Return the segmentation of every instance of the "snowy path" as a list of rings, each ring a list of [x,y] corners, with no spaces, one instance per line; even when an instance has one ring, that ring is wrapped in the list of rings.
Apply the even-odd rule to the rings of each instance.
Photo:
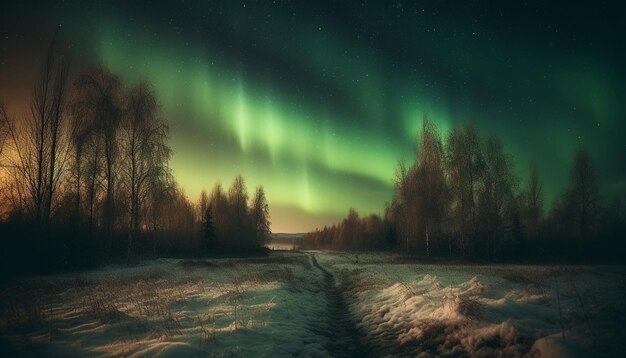
[[[367,353],[363,347],[363,343],[364,335],[355,324],[343,296],[342,288],[337,283],[334,275],[319,264],[314,255],[310,255],[311,262],[314,267],[321,271],[324,277],[324,285],[323,289],[326,296],[327,312],[328,318],[327,328],[320,333],[326,335],[328,342],[327,351],[334,357],[367,357]]]

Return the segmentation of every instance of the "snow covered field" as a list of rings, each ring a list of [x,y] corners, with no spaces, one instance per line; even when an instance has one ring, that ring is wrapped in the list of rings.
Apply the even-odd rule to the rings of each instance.
[[[321,272],[311,266],[309,257],[302,254],[281,255],[275,254],[268,258],[230,259],[195,261],[158,259],[130,269],[126,266],[113,266],[82,273],[44,277],[5,284],[1,294],[0,356],[80,356],[91,355],[114,356],[256,356],[292,356],[305,352],[320,356],[325,354],[324,340],[316,335],[325,330],[319,328],[325,321],[324,293],[320,291]]]
[[[265,258],[192,260],[157,259],[132,267],[114,265],[91,271],[5,281],[0,284],[0,356],[217,356],[254,357],[311,356],[477,356],[626,356],[626,270],[617,266],[478,266],[420,264],[395,255],[312,252],[304,253],[280,252]]]
[[[417,264],[395,255],[334,253],[318,255],[318,261],[341,278],[351,311],[358,321],[375,356],[534,356],[578,356],[582,357],[603,356],[626,356],[626,271],[624,267],[612,266],[522,266],[504,265],[484,266]]]

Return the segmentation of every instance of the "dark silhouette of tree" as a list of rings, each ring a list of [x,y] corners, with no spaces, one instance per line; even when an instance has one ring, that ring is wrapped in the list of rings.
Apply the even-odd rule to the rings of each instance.
[[[144,247],[153,247],[156,254],[164,254],[170,256],[195,256],[202,251],[202,236],[200,234],[202,230],[197,225],[197,215],[195,206],[189,201],[180,188],[174,183],[167,180],[162,184],[166,184],[157,192],[157,197],[162,198],[162,202],[159,201],[156,207],[152,205],[153,200],[149,200],[148,211],[149,214],[156,217],[152,225],[156,224],[156,228],[150,234],[152,242],[146,242],[146,235],[140,235],[135,238],[133,245],[133,252],[139,252]]]
[[[268,239],[271,233],[269,215],[269,207],[263,187],[258,186],[252,201],[252,208],[251,213],[255,231],[255,243],[259,246],[264,246]]]
[[[148,191],[148,196],[146,199],[146,216],[149,222],[146,226],[150,228],[149,229],[153,238],[157,237],[164,228],[164,224],[163,219],[170,214],[172,208],[170,204],[174,198],[181,196],[174,178],[170,173],[165,173],[165,175],[154,176],[149,178],[149,185],[152,189]],[[155,250],[156,239],[153,243],[153,247]]]
[[[459,246],[462,255],[469,255],[469,243],[476,230],[476,205],[478,187],[484,171],[484,161],[479,138],[474,126],[468,123],[462,128],[454,126],[446,139],[446,148],[447,154],[446,167],[451,191],[452,209],[456,230],[459,234]]]
[[[145,81],[132,89],[127,96],[127,101],[122,124],[122,153],[125,160],[122,164],[122,171],[128,190],[128,199],[130,203],[130,234],[128,242],[128,255],[131,255],[133,240],[139,235],[142,209],[146,199],[152,191],[157,191],[161,189],[150,184],[159,183],[153,178],[167,174],[167,166],[171,151],[167,145],[168,127],[159,115],[156,97]]]
[[[420,219],[421,227],[424,236],[426,247],[426,256],[430,256],[431,250],[431,242],[432,238],[440,234],[442,225],[447,209],[447,190],[443,165],[444,165],[444,157],[443,148],[440,135],[436,125],[424,115],[420,147],[417,154],[416,173],[416,178],[415,182],[421,215]]]
[[[576,153],[571,172],[571,187],[566,195],[572,206],[573,216],[577,224],[581,247],[584,240],[588,239],[591,232],[594,228],[595,218],[599,197],[595,172],[591,163],[591,159],[588,153],[585,149],[579,149]]]
[[[214,236],[214,251],[227,252],[232,251],[253,251],[263,246],[271,233],[270,229],[269,206],[263,187],[258,187],[250,203],[243,177],[239,175],[234,180],[226,195],[219,183],[215,185],[209,197],[204,199],[202,193],[198,203],[201,209],[205,204],[210,211]],[[203,223],[203,237],[206,233],[205,230],[206,226]],[[204,222],[207,209],[202,216]]]
[[[93,144],[102,144],[105,191],[105,196],[102,214],[104,228],[107,232],[106,249],[108,253],[111,249],[113,230],[115,222],[116,206],[115,208],[116,171],[119,164],[119,134],[122,115],[121,92],[121,83],[117,76],[110,73],[106,68],[97,67],[79,75],[74,85],[79,95],[75,103],[83,115],[91,116],[95,131],[98,140]],[[92,173],[99,165],[100,151],[94,148],[92,160]],[[94,187],[97,180],[95,175],[91,175],[88,191],[95,191]]]
[[[4,103],[0,102],[0,170],[3,170],[5,166],[4,161],[3,151],[8,138],[9,116],[4,105]]]
[[[95,219],[97,214],[96,209],[99,194],[102,192],[103,186],[103,179],[102,142],[100,137],[92,134],[87,139],[85,146],[86,150],[80,152],[86,156],[85,161],[85,166],[86,165],[84,178],[85,182],[82,186],[84,186],[87,192],[88,223],[90,230],[93,229]],[[76,165],[80,165],[79,161]],[[80,201],[80,196],[77,197]],[[79,182],[79,188],[81,185]]]
[[[207,205],[203,213],[202,218],[203,236],[203,240],[205,250],[213,250],[215,246],[215,242],[214,242],[217,237],[216,230],[213,221],[213,217],[211,205]]]
[[[47,222],[49,220],[52,208],[53,197],[56,193],[59,181],[64,169],[63,167],[66,163],[67,157],[67,139],[63,132],[66,119],[67,86],[70,63],[68,59],[62,57],[55,63],[49,65],[56,68],[52,70],[54,78],[52,84],[51,105],[49,117],[49,138],[50,144],[48,164],[48,178],[43,211],[43,220]],[[54,52],[54,43],[52,43],[50,52]],[[40,92],[36,89],[36,98]],[[41,99],[45,101],[44,97],[43,94]],[[44,91],[41,87],[39,90]]]
[[[70,142],[73,150],[72,167],[72,176],[74,191],[74,216],[77,222],[81,221],[82,190],[84,173],[83,168],[85,165],[83,156],[86,149],[89,138],[93,131],[92,130],[93,125],[87,120],[87,116],[82,115],[80,109],[72,104],[71,126],[72,126]]]
[[[350,208],[347,216],[342,222],[340,226],[340,240],[339,247],[343,249],[353,247],[357,243],[360,238],[359,221],[359,216],[355,209]]]
[[[626,223],[619,199],[609,206],[603,206],[598,190],[595,174],[589,155],[583,150],[577,151],[572,169],[570,186],[564,194],[556,198],[547,218],[543,221],[543,191],[535,165],[531,165],[527,184],[520,193],[518,186],[518,180],[513,171],[513,157],[506,153],[500,140],[494,135],[483,141],[471,124],[452,127],[443,146],[435,126],[425,117],[414,161],[409,167],[400,161],[394,180],[393,195],[390,202],[386,204],[383,219],[374,214],[360,218],[356,210],[350,209],[347,217],[337,224],[318,229],[304,236],[301,247],[355,250],[395,249],[411,254],[441,255],[458,256],[469,259],[512,260],[571,260],[607,258],[613,260],[623,260],[626,248]],[[578,245],[571,245],[572,238],[578,238]]]
[[[326,226],[322,229],[306,234],[301,243],[301,248],[326,248],[350,250],[350,249],[371,250],[389,249],[388,242],[387,229],[391,224],[374,213],[361,219],[355,209],[350,209],[347,217],[338,225]]]
[[[229,228],[231,225],[230,211],[228,199],[220,183],[217,183],[212,190],[210,197],[208,206],[211,206],[216,234],[219,238],[217,243],[222,249],[227,246],[225,240],[227,240],[226,236],[229,234]]]
[[[501,142],[494,136],[490,136],[485,143],[484,156],[484,168],[481,183],[479,190],[479,204],[478,209],[479,215],[478,222],[479,230],[478,232],[482,239],[487,239],[487,245],[488,255],[493,259],[498,255],[499,246],[503,243],[497,241],[503,238],[507,226],[510,227],[510,220],[512,217],[516,185],[517,181],[512,172],[512,161],[509,155],[504,152]]]
[[[415,205],[416,199],[415,187],[413,184],[415,180],[413,173],[408,171],[404,163],[399,162],[394,180],[394,192],[389,212],[392,220],[395,224],[399,241],[401,245],[408,255],[411,251],[410,245],[416,231],[415,226],[419,208]]]
[[[56,53],[56,34],[50,44],[40,75],[39,79],[34,87],[31,103],[31,115],[22,123],[7,120],[9,133],[15,154],[11,161],[17,194],[21,206],[27,208],[37,223],[44,224],[49,220],[54,198],[63,172],[66,156],[65,120],[66,98],[66,86],[69,69],[69,61]]]
[[[8,129],[9,131],[9,116],[4,105],[4,103],[0,102],[0,179],[0,199],[0,203],[6,203],[0,207],[0,219],[4,217],[10,209],[6,204],[9,202],[7,186],[5,174],[6,170],[6,159],[4,154],[5,144],[7,143],[9,136]]]
[[[253,234],[248,219],[248,196],[244,179],[240,174],[234,180],[228,192],[229,210],[232,225],[229,228],[229,235],[227,235],[234,245],[237,250],[241,250],[248,246],[248,241],[252,241],[254,238],[249,235]]]
[[[406,167],[402,161],[399,161],[393,180],[393,194],[390,202],[385,203],[384,217],[383,217],[386,224],[390,229],[386,238],[385,239],[386,244],[380,245],[392,248],[401,249],[407,253],[409,253],[409,247],[408,236],[406,231],[401,230],[401,227],[405,227],[405,217],[406,213],[403,209],[406,194],[403,184],[407,179],[407,174]]]
[[[523,222],[529,235],[536,236],[539,234],[539,225],[542,219],[543,213],[543,192],[541,183],[540,183],[537,171],[536,164],[533,163],[530,168],[530,173],[525,191],[522,194],[522,201],[524,217]]]
[[[206,191],[202,189],[200,196],[200,198],[198,204],[199,216],[201,222],[203,217],[206,211],[209,204],[209,198]]]

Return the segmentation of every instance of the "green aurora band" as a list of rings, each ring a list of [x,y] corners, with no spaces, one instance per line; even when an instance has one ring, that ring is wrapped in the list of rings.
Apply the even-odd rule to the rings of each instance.
[[[209,53],[189,56],[189,50],[179,52],[175,45],[162,45],[157,48],[144,48],[135,44],[147,43],[143,40],[131,41],[132,45],[110,41],[112,29],[108,29],[99,42],[99,57],[104,65],[131,83],[147,78],[152,83],[163,106],[164,115],[169,119],[172,130],[172,146],[175,150],[172,166],[176,177],[191,198],[197,197],[202,189],[210,190],[215,183],[220,182],[227,187],[236,175],[242,174],[250,187],[263,184],[268,194],[271,205],[337,219],[344,215],[351,206],[364,213],[380,213],[391,196],[393,176],[398,162],[411,160],[414,143],[423,115],[427,113],[438,120],[442,129],[448,129],[447,114],[440,107],[415,104],[406,107],[403,125],[406,131],[404,137],[393,140],[384,135],[384,123],[379,123],[378,128],[355,128],[342,125],[329,108],[321,108],[299,101],[269,84],[243,77],[240,70],[211,58]],[[360,85],[354,97],[375,96],[377,86],[371,82]],[[372,116],[379,118],[384,117],[384,108],[377,108]],[[202,58],[203,60],[190,62],[188,58]],[[303,227],[308,230],[315,228],[310,225]],[[274,227],[280,229],[280,224],[275,222]],[[315,225],[325,224],[314,220]]]
[[[264,185],[272,203],[281,206],[294,206],[309,213],[321,213],[343,215],[350,205],[367,212],[379,212],[390,195],[392,178],[398,160],[411,155],[400,146],[390,142],[369,129],[357,130],[336,124],[328,111],[294,103],[287,94],[277,94],[261,85],[248,83],[235,69],[223,69],[216,73],[210,71],[209,63],[188,64],[181,68],[181,59],[174,59],[165,51],[148,51],[134,47],[116,48],[111,42],[103,41],[101,47],[101,59],[105,65],[131,82],[147,78],[152,82],[162,103],[165,117],[172,119],[172,143],[175,153],[172,163],[176,176],[191,197],[196,197],[203,188],[209,190],[219,180],[226,186],[237,174],[242,174],[250,186]],[[143,62],[144,58],[151,58],[150,62],[137,66],[129,65]],[[355,188],[351,178],[359,182],[359,187]],[[360,195],[364,189],[371,195]]]
[[[329,65],[340,69],[345,76],[355,78],[345,90],[354,102],[368,101],[361,110],[336,112],[330,107],[294,96],[267,78],[246,73],[239,67],[212,55],[207,49],[184,48],[164,38],[157,44],[143,37],[141,32],[124,30],[137,38],[133,40],[110,41],[123,35],[114,33],[116,27],[102,26],[98,54],[102,63],[131,83],[148,78],[155,88],[172,127],[172,146],[175,151],[172,164],[176,177],[191,198],[197,197],[202,189],[210,190],[217,181],[227,187],[236,175],[242,174],[250,187],[265,186],[272,208],[275,231],[296,231],[312,229],[330,218],[337,220],[352,206],[362,213],[381,213],[392,192],[393,177],[398,161],[411,161],[422,118],[426,114],[437,122],[444,135],[453,123],[478,117],[493,118],[493,114],[471,108],[457,113],[454,120],[441,92],[414,84],[390,92],[388,84],[383,84],[375,64],[362,60],[355,64],[335,55],[345,47],[367,59],[365,51],[334,39],[325,41],[325,50],[314,49],[300,55],[320,77]],[[617,116],[611,110],[617,101],[601,71],[592,69],[580,75],[580,66],[563,66],[555,76],[556,86],[564,100],[591,114],[599,127]],[[558,166],[564,175],[544,177],[548,198],[552,199],[567,179],[567,166],[580,137],[549,126],[556,114],[546,112],[544,131],[556,133],[555,163],[540,162],[540,169]],[[538,160],[524,148],[507,122],[495,119],[476,123],[483,134],[495,133],[504,139],[509,151],[514,154],[517,171],[523,182],[530,160]],[[389,92],[406,93],[393,100],[398,118],[387,118],[383,97]],[[390,139],[387,126],[388,122],[401,124],[399,137]],[[291,211],[301,213],[290,218],[306,221],[294,226],[282,220]],[[346,82],[337,80],[336,87],[344,86]],[[321,52],[326,56],[312,56]]]
[[[83,54],[82,64],[101,63],[129,84],[146,79],[153,84],[171,128],[172,166],[175,176],[190,199],[195,200],[203,188],[209,191],[218,181],[227,188],[236,175],[243,174],[249,189],[262,184],[268,193],[274,232],[302,232],[339,220],[351,206],[361,213],[382,213],[392,194],[393,178],[398,161],[411,161],[424,114],[436,122],[444,135],[453,125],[472,120],[483,136],[494,134],[501,138],[508,152],[512,154],[521,185],[525,185],[529,164],[536,161],[548,204],[565,188],[574,151],[580,146],[587,146],[596,164],[601,185],[606,195],[626,195],[625,169],[618,154],[626,151],[623,135],[625,108],[619,94],[624,94],[623,51],[612,26],[596,26],[590,35],[567,22],[543,25],[561,11],[558,7],[545,9],[546,14],[530,24],[514,7],[500,19],[478,9],[466,9],[485,24],[454,8],[383,3],[367,8],[321,4],[320,15],[309,16],[313,5],[280,3],[274,7],[230,1],[213,3],[191,2],[188,10],[176,5],[153,4],[153,10],[136,5],[87,5],[77,1],[66,8],[42,5],[35,16],[28,7],[15,4],[10,20],[61,25],[75,51]],[[575,7],[568,10],[575,21],[592,15]],[[148,14],[136,17],[140,9]],[[588,39],[604,39],[598,44]],[[503,27],[498,21],[512,22]]]

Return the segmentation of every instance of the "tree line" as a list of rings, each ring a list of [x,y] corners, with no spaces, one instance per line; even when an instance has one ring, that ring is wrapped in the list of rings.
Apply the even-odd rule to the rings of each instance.
[[[496,135],[482,138],[471,123],[454,126],[444,137],[433,122],[425,116],[414,159],[409,166],[399,162],[394,181],[393,195],[382,216],[372,214],[361,219],[355,209],[350,209],[347,217],[339,223],[307,234],[303,241],[303,247],[362,250],[393,250],[415,255],[487,260],[540,260],[544,261],[623,260],[626,243],[626,222],[619,197],[609,202],[600,195],[595,171],[590,157],[586,150],[580,149],[575,153],[568,187],[556,198],[551,210],[545,210],[543,189],[537,167],[532,163],[525,185],[513,172],[513,157],[505,151],[501,141]]]
[[[102,65],[81,72],[70,81],[70,59],[58,50],[53,40],[44,59],[38,79],[33,88],[28,116],[18,119],[11,116],[4,104],[0,103],[0,236],[3,242],[2,266],[9,270],[39,270],[88,266],[101,261],[124,258],[131,259],[144,255],[191,255],[260,250],[269,234],[269,215],[267,201],[262,187],[258,187],[253,198],[249,200],[243,177],[238,176],[226,194],[218,184],[209,199],[204,191],[198,203],[192,203],[185,195],[174,178],[169,163],[172,151],[168,143],[169,128],[151,84],[147,80],[128,86]]]

